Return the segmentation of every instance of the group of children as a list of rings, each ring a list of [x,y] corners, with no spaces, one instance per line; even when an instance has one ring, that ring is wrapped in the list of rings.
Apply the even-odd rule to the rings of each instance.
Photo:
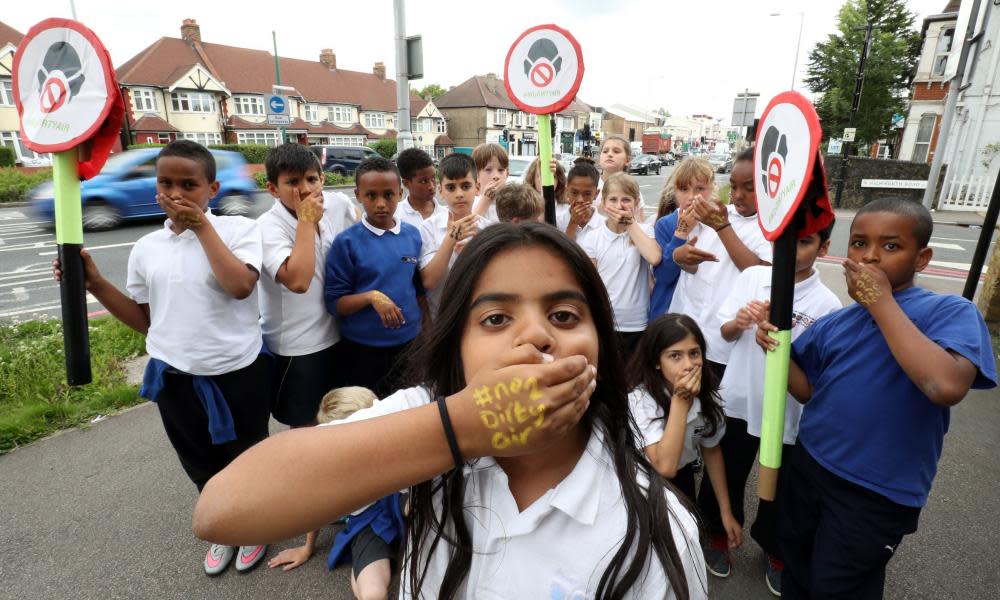
[[[183,467],[202,493],[195,516],[196,534],[215,543],[204,560],[206,573],[219,574],[236,554],[236,570],[254,568],[271,542],[310,531],[306,546],[281,552],[270,565],[298,566],[313,552],[316,528],[351,513],[332,554],[351,546],[352,577],[358,597],[385,596],[395,546],[404,546],[402,588],[407,597],[698,597],[707,596],[706,571],[725,578],[731,570],[729,552],[742,542],[744,490],[759,444],[765,350],[775,347],[768,316],[771,251],[757,224],[752,150],[738,156],[731,174],[729,205],[718,201],[713,168],[704,160],[689,157],[676,168],[655,213],[647,216],[638,184],[624,172],[631,155],[628,141],[611,135],[602,145],[598,165],[581,159],[566,173],[556,169],[557,227],[544,226],[538,161],[527,171],[524,184],[507,184],[507,154],[494,143],[444,157],[438,165],[422,150],[403,150],[395,163],[369,158],[357,170],[355,193],[364,215],[354,224],[348,198],[323,192],[320,164],[306,147],[288,143],[271,150],[265,166],[275,206],[258,220],[212,215],[206,205],[217,189],[211,153],[193,142],[172,142],[157,159],[157,199],[168,216],[164,229],[140,239],[131,255],[125,295],[104,279],[84,250],[88,290],[123,322],[145,334],[151,360],[141,393],[155,402]],[[930,218],[925,209],[904,201],[877,201],[861,210],[853,223],[845,270],[850,294],[859,303],[846,309],[822,283],[813,263],[828,251],[832,227],[799,239],[796,258],[792,368],[786,414],[785,455],[777,503],[760,502],[751,533],[769,555],[764,579],[772,592],[802,599],[826,594],[880,598],[886,564],[904,534],[915,530],[947,429],[948,410],[973,387],[995,386],[996,374],[986,328],[972,303],[913,287],[914,276],[930,259]],[[314,427],[324,394],[350,385],[383,399],[321,429]],[[266,440],[268,415],[296,429]]]

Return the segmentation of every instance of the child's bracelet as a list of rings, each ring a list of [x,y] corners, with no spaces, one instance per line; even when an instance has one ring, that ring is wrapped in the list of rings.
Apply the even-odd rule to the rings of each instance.
[[[720,232],[721,231],[727,227],[731,226],[731,222],[727,222],[722,226],[720,227],[715,230],[716,232]]]
[[[462,469],[464,464],[458,445],[446,404],[445,398],[441,395],[437,400],[441,419],[445,434],[455,465],[455,469]]]

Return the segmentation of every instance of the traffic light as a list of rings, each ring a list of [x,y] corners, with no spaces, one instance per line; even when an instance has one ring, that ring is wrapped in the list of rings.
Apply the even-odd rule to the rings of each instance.
[[[506,128],[504,128],[501,134],[501,141],[505,142],[509,141],[509,130]]]
[[[550,126],[551,132],[550,137],[555,138],[556,134],[556,127],[555,118],[550,118]]]
[[[591,141],[592,137],[591,127],[590,129],[589,123],[585,123],[582,128],[581,137],[583,141],[587,142]]]

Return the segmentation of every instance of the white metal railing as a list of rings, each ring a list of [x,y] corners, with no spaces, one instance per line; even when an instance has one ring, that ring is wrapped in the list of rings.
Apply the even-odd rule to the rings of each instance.
[[[970,211],[985,211],[988,206],[994,181],[994,177],[984,174],[972,176],[964,180],[948,177],[942,189],[938,205],[938,210]]]

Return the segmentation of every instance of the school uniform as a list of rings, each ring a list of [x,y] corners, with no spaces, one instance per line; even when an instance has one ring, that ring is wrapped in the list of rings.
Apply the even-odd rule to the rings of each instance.
[[[740,525],[744,523],[744,492],[748,476],[755,463],[760,441],[766,356],[756,343],[755,328],[744,331],[733,344],[729,362],[719,390],[727,422],[726,433],[721,442],[732,513]],[[842,308],[841,301],[821,281],[818,271],[814,270],[811,275],[794,286],[791,336],[794,341],[819,319]],[[767,266],[753,266],[741,272],[718,312],[719,325],[735,319],[738,312],[750,302],[770,300],[772,267]],[[755,521],[750,533],[769,554],[780,557],[776,536],[777,517],[774,503],[760,500]],[[703,478],[699,495],[699,510],[709,533],[724,535],[719,508],[710,480]],[[802,405],[789,394],[786,401],[783,443],[787,449],[796,442]]]
[[[950,420],[950,408],[933,404],[902,370],[868,309],[854,304],[817,321],[792,344],[793,358],[812,384],[812,396],[803,408],[799,429],[799,443],[782,466],[785,472],[779,491],[783,519],[779,525],[779,544],[786,561],[781,588],[790,598],[807,597],[813,589],[842,597],[881,597],[884,585],[885,567],[904,535],[915,532],[921,507],[926,503]],[[892,294],[902,310],[924,335],[942,347],[965,357],[978,369],[972,388],[994,388],[997,380],[989,333],[975,305],[962,297],[936,294],[916,286]]]
[[[562,481],[522,511],[518,509],[503,470],[492,457],[480,458],[464,466],[465,487],[462,502],[473,545],[473,561],[468,575],[459,588],[457,597],[496,598],[593,598],[598,583],[612,556],[618,549],[626,524],[627,516],[610,450],[605,446],[603,429],[598,422],[593,428],[586,447],[575,467]],[[671,529],[692,598],[706,598],[707,587],[705,563],[698,542],[698,530],[694,517],[669,490],[665,495],[671,515]],[[432,400],[425,388],[407,388],[337,423],[358,421],[424,405]],[[625,597],[637,599],[675,597],[654,555]],[[432,554],[421,557],[420,565],[428,563],[422,597],[435,598],[451,559],[449,545],[442,540]],[[407,554],[401,579],[400,598],[410,598],[408,569],[412,568],[412,557]],[[429,552],[425,542],[422,551]]]
[[[420,269],[425,268],[433,259],[448,235],[448,223],[450,212],[446,210],[435,214],[422,222],[419,230],[421,241]],[[428,291],[426,295],[427,303],[432,317],[436,315],[447,275],[438,282],[436,287]],[[477,231],[481,231],[489,224],[485,217],[477,217]],[[457,254],[453,249],[447,268],[449,272],[457,258]]]
[[[339,230],[345,229],[358,221],[358,208],[350,199],[346,194],[330,190],[324,190],[322,193],[324,201],[324,211],[330,213],[333,221],[340,224]]]
[[[677,283],[681,273],[681,269],[673,259],[673,251],[684,244],[688,240],[679,238],[675,234],[679,213],[675,211],[656,220],[654,227],[654,236],[662,251],[662,258],[660,264],[652,268],[654,282],[649,301],[648,320],[650,322],[666,313],[671,303]]]
[[[701,223],[697,223],[688,234],[688,238],[699,237],[695,247],[713,254],[718,258],[718,262],[706,261],[699,264],[696,273],[681,272],[668,312],[686,314],[697,322],[706,340],[706,359],[724,368],[728,361],[731,345],[722,338],[717,314],[721,305],[740,272],[733,262],[717,232],[713,229]],[[765,238],[759,226],[756,214],[748,217],[741,216],[730,204],[727,208],[729,221],[734,232],[747,248],[762,260],[770,263],[772,259],[772,246]]]
[[[336,354],[336,344],[341,339],[336,319],[324,309],[324,276],[326,255],[336,235],[344,229],[343,202],[328,202],[325,198],[323,215],[317,224],[319,234],[313,236],[314,270],[308,289],[303,293],[295,293],[277,280],[277,273],[290,257],[295,243],[298,219],[277,199],[272,208],[258,219],[263,243],[263,269],[259,287],[260,291],[261,325],[264,342],[275,355],[277,368],[272,412],[276,420],[287,425],[298,426],[313,423],[321,400],[325,393],[338,386],[337,374],[341,369]],[[337,193],[345,201],[347,196]]]
[[[407,223],[419,229],[422,223],[425,219],[422,213],[413,207],[410,203],[408,197],[401,200],[398,204],[393,217],[399,222]],[[435,199],[434,204],[434,209],[430,217],[436,216],[441,213],[447,213],[448,208],[440,204]]]
[[[146,349],[150,357],[140,395],[156,403],[167,434],[187,474],[199,488],[249,446],[266,437],[269,406],[270,365],[267,356],[263,355],[256,286],[250,296],[239,301],[220,288],[199,240],[191,229],[176,235],[170,228],[172,221],[167,218],[162,229],[143,236],[133,248],[128,261],[126,292],[136,303],[149,305],[150,324],[146,337]],[[205,217],[237,259],[260,272],[262,251],[259,227],[255,221],[237,216],[217,216],[206,210]]]
[[[642,256],[628,232],[614,233],[605,221],[605,226],[585,233],[578,241],[580,246],[597,265],[598,272],[607,289],[615,317],[615,328],[622,339],[623,356],[629,358],[642,332],[646,328],[649,303],[649,281],[650,265]],[[642,233],[652,238],[654,229],[644,224],[639,224]]]
[[[424,293],[419,274],[420,234],[414,226],[396,221],[393,228],[386,230],[375,227],[365,218],[336,236],[327,255],[324,299],[328,312],[337,316],[342,338],[338,352],[342,358],[344,373],[343,384],[368,387],[381,397],[393,391],[401,374],[398,359],[420,331],[422,314],[416,298]],[[404,324],[395,329],[385,327],[373,306],[368,306],[351,315],[338,315],[336,309],[337,301],[342,297],[378,289],[398,306],[404,317]]]
[[[687,495],[692,502],[696,500],[694,475],[701,465],[701,448],[710,448],[718,446],[725,433],[725,423],[720,423],[714,432],[707,436],[708,422],[702,412],[700,399],[695,397],[687,414],[683,444],[677,472],[672,481],[676,487]],[[638,443],[642,449],[658,443],[662,438],[667,423],[665,411],[645,389],[640,387],[629,393],[629,407],[638,430]]]

